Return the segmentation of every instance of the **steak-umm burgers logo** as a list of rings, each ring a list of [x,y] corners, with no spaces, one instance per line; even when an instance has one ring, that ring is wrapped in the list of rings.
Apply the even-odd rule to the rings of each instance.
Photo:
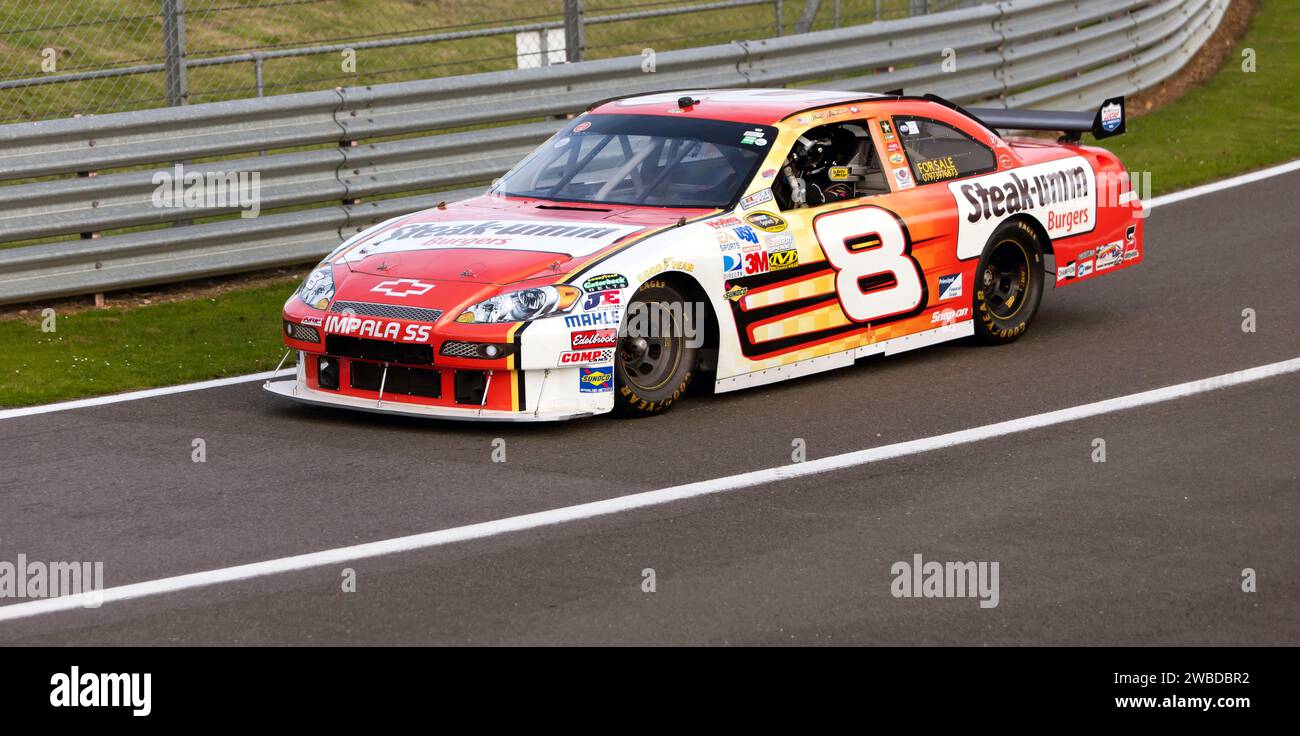
[[[1090,192],[1088,179],[1082,166],[1065,170],[1059,170],[1024,178],[1018,177],[1014,171],[1008,172],[1009,182],[1002,185],[985,186],[977,182],[961,186],[961,193],[974,208],[966,215],[967,221],[974,222],[992,217],[1002,217],[1035,208],[1087,197]]]
[[[959,210],[957,255],[961,259],[978,258],[994,229],[1009,217],[1024,214],[1036,219],[1053,239],[1091,232],[1095,226],[1096,202],[1095,174],[1089,162],[1082,157],[1073,156],[1068,158],[953,182],[947,185]]]

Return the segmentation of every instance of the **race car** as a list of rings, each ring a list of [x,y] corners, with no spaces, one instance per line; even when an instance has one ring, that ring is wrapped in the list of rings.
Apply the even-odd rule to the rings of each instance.
[[[601,101],[575,117],[481,196],[391,219],[348,239],[318,265],[283,306],[284,342],[298,356],[295,379],[267,382],[267,390],[299,401],[361,410],[453,419],[555,420],[613,412],[628,416],[659,415],[684,398],[691,386],[723,393],[850,365],[863,356],[895,353],[967,336],[991,345],[1013,342],[1030,327],[1050,273],[1059,288],[1141,263],[1143,209],[1117,156],[1080,142],[1084,131],[1099,139],[1125,132],[1124,98],[1107,99],[1095,113],[963,108],[938,97],[779,89],[737,89],[656,93]],[[1059,131],[1060,138],[1004,137],[996,131]]]

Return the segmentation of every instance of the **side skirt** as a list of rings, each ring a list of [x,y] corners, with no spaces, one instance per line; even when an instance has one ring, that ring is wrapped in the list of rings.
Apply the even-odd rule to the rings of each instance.
[[[764,385],[852,365],[856,359],[879,354],[890,355],[974,335],[974,320],[956,323],[895,338],[824,356],[815,357],[790,364],[719,379],[715,383],[715,393],[721,393]]]

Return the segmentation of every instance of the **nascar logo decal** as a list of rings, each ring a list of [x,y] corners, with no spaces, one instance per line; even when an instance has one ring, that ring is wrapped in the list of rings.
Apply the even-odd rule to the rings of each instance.
[[[1123,112],[1122,108],[1118,102],[1111,102],[1100,109],[1100,115],[1101,125],[1104,130],[1111,133],[1115,132],[1123,122]]]
[[[786,221],[780,217],[767,212],[755,212],[745,216],[746,222],[755,227],[766,232],[775,233],[784,231],[787,227]]]

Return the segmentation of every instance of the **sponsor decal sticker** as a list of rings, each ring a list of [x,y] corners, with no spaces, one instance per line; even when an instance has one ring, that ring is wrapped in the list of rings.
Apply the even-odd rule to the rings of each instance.
[[[1126,231],[1125,240],[1125,246],[1123,258],[1125,261],[1135,259],[1140,255],[1135,236],[1136,225],[1129,225]]]
[[[746,222],[755,227],[766,232],[773,233],[778,233],[784,231],[787,227],[786,221],[780,217],[770,213],[761,211],[749,214],[745,218]]]
[[[963,292],[962,274],[953,274],[940,276],[938,280],[939,292],[939,301],[955,298],[962,296]]]
[[[889,135],[893,134],[893,128],[889,120],[881,120],[879,124],[881,129],[882,133]]]
[[[595,367],[583,367],[579,369],[580,393],[594,393],[611,392],[613,388],[613,371],[612,366],[599,366]]]
[[[736,285],[738,286],[733,286],[723,294],[724,298],[731,301],[738,301],[746,295],[749,291],[748,287]]]
[[[899,128],[901,133],[905,135],[919,135],[919,124],[915,121],[907,121],[899,124]]]
[[[1089,232],[1094,229],[1096,206],[1095,175],[1090,164],[1081,157],[1072,157],[948,183],[947,187],[957,204],[959,213],[957,256],[963,260],[979,256],[992,232],[1006,218],[1019,213],[1028,214],[1045,226],[1048,237],[1055,239]]]
[[[798,252],[792,241],[790,244],[770,249],[768,253],[768,267],[770,271],[776,271],[799,266],[799,259]]]
[[[583,132],[592,126],[590,121],[585,121],[576,125],[572,130],[573,133],[579,133]]]
[[[765,202],[773,200],[773,195],[770,189],[764,189],[742,198],[740,202],[742,209],[749,209]]]
[[[1057,273],[1057,281],[1067,280],[1075,277],[1076,269],[1076,265],[1074,261],[1064,266],[1058,268]]]
[[[1078,278],[1082,278],[1091,275],[1093,271],[1094,264],[1092,260],[1078,262],[1077,273]]]
[[[627,288],[629,284],[628,279],[622,275],[613,273],[593,276],[585,280],[582,284],[583,290],[588,292]]]
[[[571,335],[571,348],[575,350],[616,347],[618,338],[618,330],[614,328],[602,328],[601,329],[574,331]]]
[[[638,276],[638,281],[644,281],[650,277],[664,271],[673,271],[694,272],[694,264],[688,261],[676,260],[666,257],[662,261],[641,272]]]
[[[1114,241],[1098,248],[1096,259],[1096,268],[1098,271],[1108,269],[1114,266],[1122,260],[1124,249],[1124,243],[1121,241]]]
[[[742,250],[740,243],[736,242],[727,244],[723,246],[722,251],[724,278],[735,278],[744,275],[744,260]]]
[[[745,145],[766,146],[768,142],[764,136],[764,131],[760,128],[756,128],[742,134],[741,143]]]
[[[770,178],[774,177],[776,173],[776,169],[767,169],[762,171],[760,175],[763,178]]]
[[[734,228],[733,231],[740,240],[753,244],[757,244],[759,240],[757,235],[751,227],[742,225],[742,226]]]
[[[769,271],[768,251],[756,245],[745,246],[742,254],[744,262],[744,275],[749,276],[761,273],[765,273]]]
[[[592,350],[583,350],[568,352],[564,352],[559,355],[558,361],[559,365],[573,365],[597,363],[606,363],[612,361],[614,352],[612,349],[594,349]]]
[[[318,316],[306,316],[301,319],[301,324],[314,327],[322,325],[322,318]]]
[[[889,160],[891,164],[897,165],[901,165],[905,163],[905,159],[901,153],[894,153],[889,156]]]
[[[710,220],[705,223],[710,227],[717,229],[734,226],[738,226],[742,224],[739,218],[734,216],[725,216]]]
[[[593,292],[588,293],[581,308],[588,311],[607,306],[618,306],[621,302],[621,290],[615,289],[605,291]]]
[[[946,308],[941,310],[936,310],[932,315],[931,323],[952,324],[958,320],[963,319],[969,314],[969,308],[964,307],[959,309]]]
[[[565,324],[569,327],[594,327],[611,326],[616,327],[620,324],[619,309],[605,309],[594,312],[589,312],[565,317]]]

